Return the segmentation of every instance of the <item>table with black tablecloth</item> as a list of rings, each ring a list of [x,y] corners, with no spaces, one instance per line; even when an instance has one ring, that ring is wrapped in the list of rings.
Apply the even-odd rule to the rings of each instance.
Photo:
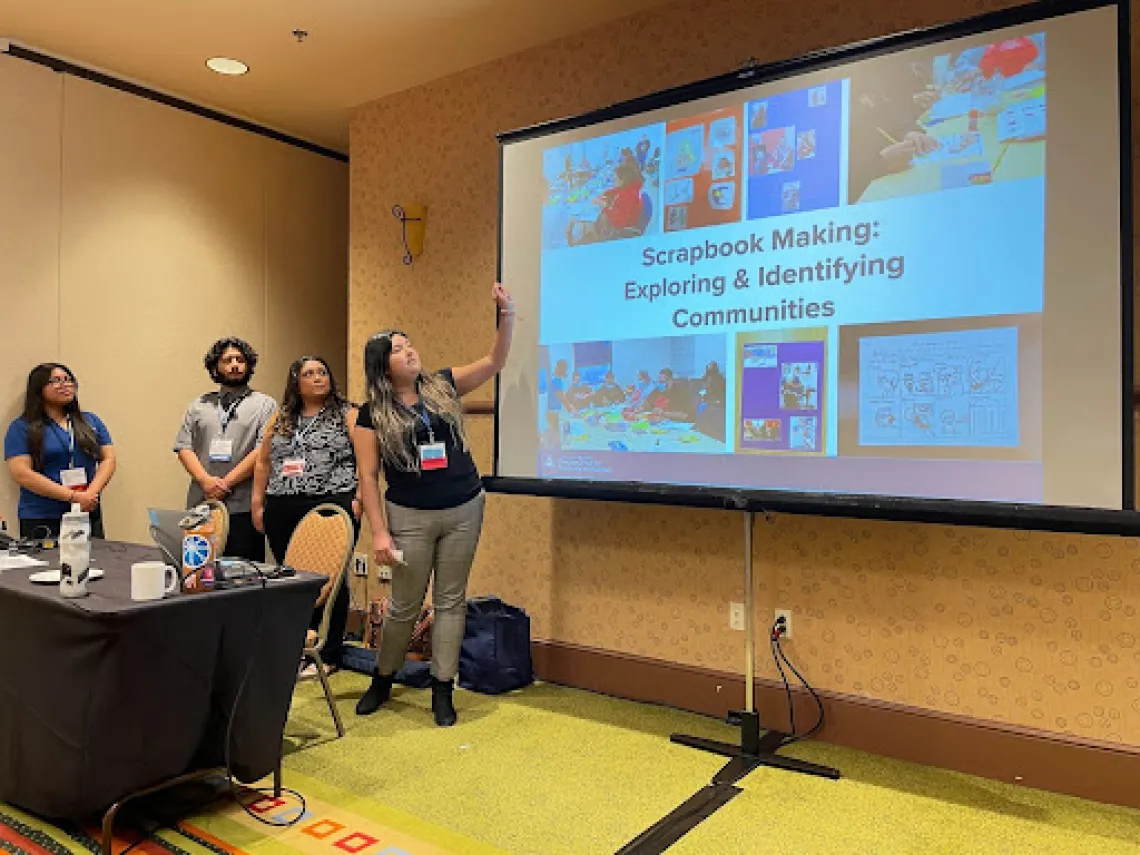
[[[0,639],[6,648],[0,658],[0,800],[50,818],[85,818],[101,812],[126,795],[194,770],[225,765],[227,725],[234,714],[228,758],[235,777],[244,783],[260,779],[276,768],[309,619],[325,577],[306,573],[239,588],[196,594],[173,594],[154,602],[131,601],[131,563],[162,559],[159,549],[95,540],[91,565],[104,571],[104,578],[88,582],[88,597],[70,600],[60,597],[59,586],[32,584],[28,576],[45,568],[0,570]],[[57,568],[58,552],[46,551],[38,557]]]

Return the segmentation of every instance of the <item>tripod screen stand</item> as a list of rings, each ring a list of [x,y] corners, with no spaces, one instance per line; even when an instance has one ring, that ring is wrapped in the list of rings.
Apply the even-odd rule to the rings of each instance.
[[[745,511],[745,604],[746,665],[745,676],[745,708],[740,715],[741,739],[739,744],[716,741],[689,735],[675,734],[670,737],[672,742],[729,758],[728,762],[712,779],[712,784],[733,784],[761,766],[765,766],[837,780],[841,776],[837,769],[779,755],[778,751],[784,744],[789,734],[769,729],[761,737],[759,717],[755,707],[754,688],[756,661],[756,638],[753,577],[753,543],[755,511]]]

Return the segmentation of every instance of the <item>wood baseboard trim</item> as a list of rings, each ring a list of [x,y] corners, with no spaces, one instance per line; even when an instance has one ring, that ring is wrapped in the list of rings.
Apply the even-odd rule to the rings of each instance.
[[[1097,742],[1021,727],[830,692],[819,692],[825,711],[825,722],[816,739],[878,755],[1107,803],[1140,809],[1140,747]],[[721,718],[744,704],[744,680],[741,676],[559,642],[537,641],[533,644],[534,668],[540,680],[622,698],[663,705]],[[754,697],[763,727],[788,729],[787,701],[781,682],[757,680]],[[793,693],[797,722],[815,722],[816,708],[809,694],[801,689]]]

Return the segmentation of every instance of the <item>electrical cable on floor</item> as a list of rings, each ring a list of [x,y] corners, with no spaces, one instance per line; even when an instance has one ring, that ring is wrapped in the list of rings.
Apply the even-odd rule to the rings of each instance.
[[[188,810],[183,809],[179,813],[183,815],[164,822],[155,822],[153,827],[132,844],[120,851],[117,855],[126,855],[140,845],[153,841],[158,843],[162,842],[158,835],[161,831],[168,830],[180,834],[179,825],[184,815],[193,815],[218,799],[216,794],[212,794],[207,798],[201,801]]]
[[[782,647],[781,640],[786,630],[779,619],[773,626],[771,632],[771,644],[774,662],[783,680],[788,701],[791,732],[783,742],[783,746],[812,737],[823,727],[825,713],[821,698],[788,658]],[[794,715],[794,706],[789,683],[783,665],[787,666],[812,697],[817,707],[818,713],[816,723],[805,734],[797,734]]]

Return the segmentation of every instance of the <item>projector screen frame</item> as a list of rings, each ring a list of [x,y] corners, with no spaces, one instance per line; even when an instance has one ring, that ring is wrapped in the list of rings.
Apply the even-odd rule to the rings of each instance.
[[[499,476],[501,379],[495,375],[492,465],[495,475],[482,478],[486,491],[495,493],[773,513],[965,525],[997,528],[1130,536],[1140,534],[1140,515],[1136,511],[1134,354],[1133,231],[1131,75],[1129,0],[1036,0],[1030,3],[947,23],[815,51],[801,56],[762,64],[749,64],[732,72],[659,91],[580,114],[497,134],[499,148],[497,278],[503,277],[504,157],[508,145],[707,98],[862,59],[1091,10],[1116,7],[1117,15],[1117,68],[1120,163],[1120,270],[1122,462],[1121,510],[1021,503],[720,487],[644,482],[617,482]]]

